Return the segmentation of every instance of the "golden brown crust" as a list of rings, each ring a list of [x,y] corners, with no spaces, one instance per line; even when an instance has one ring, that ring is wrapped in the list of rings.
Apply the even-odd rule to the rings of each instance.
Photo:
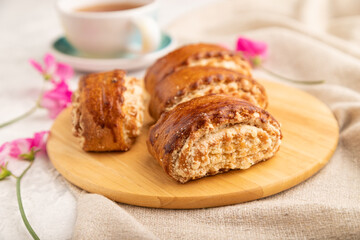
[[[190,100],[192,98],[215,93],[220,93],[227,94],[244,99],[261,108],[265,109],[268,103],[266,93],[264,87],[253,79],[245,76],[237,72],[223,68],[210,67],[206,66],[197,66],[195,67],[185,67],[167,76],[155,86],[151,99],[149,107],[149,112],[153,118],[158,119],[163,112],[172,108],[179,103]]]
[[[197,146],[189,147],[189,141],[197,138],[197,140],[215,134],[225,128],[229,128],[239,125],[244,125],[258,129],[266,133],[274,145],[271,149],[267,149],[268,153],[264,159],[256,159],[252,164],[265,159],[274,154],[278,149],[282,138],[280,128],[280,124],[266,111],[240,99],[226,95],[214,94],[196,98],[178,105],[173,109],[167,112],[163,113],[157,123],[150,128],[148,141],[147,142],[149,152],[156,158],[166,173],[176,180],[183,183],[187,181],[205,176],[227,171],[231,169],[243,168],[238,166],[218,169],[197,175],[192,174],[186,175],[188,171],[188,164],[189,156],[180,157],[180,152],[184,153],[184,148],[188,147],[191,151],[200,147]],[[179,176],[179,172],[185,173]]]
[[[247,76],[251,76],[251,67],[241,55],[240,53],[235,53],[224,48],[218,45],[200,43],[196,44],[186,45],[171,52],[165,56],[159,59],[150,67],[149,67],[145,76],[145,88],[151,95],[155,86],[167,76],[172,73],[183,67],[192,66],[195,62],[200,61],[206,59],[214,59],[211,61],[202,65],[216,66],[220,63],[225,60],[230,62],[236,66],[236,70],[243,74]]]
[[[143,114],[137,111],[142,109],[137,106],[132,106],[125,104],[124,94],[129,90],[125,86],[127,82],[132,84],[136,84],[136,80],[126,78],[124,70],[115,70],[110,72],[96,73],[86,75],[80,78],[79,83],[79,89],[73,94],[73,109],[72,113],[73,123],[73,134],[80,138],[80,142],[84,151],[112,151],[116,150],[125,151],[129,149],[139,131],[137,122],[142,121],[137,114]],[[129,116],[129,110],[134,111],[134,107],[136,108],[136,116]],[[140,98],[143,96],[137,96]]]

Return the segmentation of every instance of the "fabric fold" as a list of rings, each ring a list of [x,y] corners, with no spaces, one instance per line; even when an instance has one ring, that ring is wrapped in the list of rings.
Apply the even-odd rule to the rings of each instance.
[[[100,195],[94,194],[82,194],[78,197],[77,208],[77,217],[75,225],[75,230],[73,234],[73,239],[78,240],[84,240],[91,239],[95,240],[112,239],[116,240],[119,239],[142,239],[151,240],[158,239],[141,224],[124,210],[108,199]]]

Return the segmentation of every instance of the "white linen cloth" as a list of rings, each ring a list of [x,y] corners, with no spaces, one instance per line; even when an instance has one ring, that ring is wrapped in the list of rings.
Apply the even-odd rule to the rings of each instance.
[[[284,192],[259,200],[230,206],[206,209],[190,210],[168,210],[145,208],[115,203],[99,195],[86,193],[71,187],[77,202],[77,214],[74,220],[75,202],[63,184],[64,180],[45,159],[40,159],[31,170],[23,183],[24,205],[30,221],[43,239],[66,239],[72,237],[76,239],[276,239],[360,239],[360,59],[360,2],[355,0],[326,1],[322,0],[252,1],[236,0],[220,2],[197,10],[181,17],[168,27],[168,31],[175,35],[180,42],[192,42],[207,41],[233,44],[239,34],[267,42],[269,46],[269,55],[265,65],[274,71],[296,79],[326,79],[326,84],[312,86],[292,85],[307,91],[326,103],[331,108],[339,123],[340,129],[340,139],[338,148],[329,163],[318,173],[306,181]],[[7,63],[7,56],[0,55],[1,67],[8,67],[10,71],[0,70],[2,93],[4,85],[9,93],[1,94],[0,99],[8,103],[3,109],[16,115],[13,110],[20,104],[27,106],[26,102],[35,100],[36,93],[27,95],[23,93],[35,83],[25,83],[24,87],[15,89],[6,88],[5,82],[13,74],[17,80],[23,77],[36,79],[36,75],[26,63],[26,58],[33,56],[41,56],[39,52],[47,42],[40,37],[38,43],[27,46],[17,38],[30,39],[33,34],[40,34],[46,32],[35,24],[27,31],[22,31],[22,36],[5,36],[8,41],[19,41],[23,49],[11,53],[22,56],[24,50],[28,50],[30,54]],[[0,239],[15,239],[28,237],[17,209],[14,185],[14,181],[0,182],[0,216],[7,216],[0,223]],[[31,118],[31,128],[17,124],[0,131],[1,140],[10,140],[16,137],[30,136],[34,131],[48,129],[51,123],[44,120],[44,112],[40,111]],[[280,81],[260,71],[255,71],[255,76]],[[10,53],[4,45],[0,45],[0,52]],[[42,16],[34,16],[40,21],[47,16],[44,12]],[[2,20],[0,29],[7,29]],[[16,98],[28,101],[8,101]],[[9,117],[0,116],[0,121]],[[69,231],[74,224],[74,233]],[[36,52],[32,47],[37,44]],[[53,34],[53,29],[46,29]]]

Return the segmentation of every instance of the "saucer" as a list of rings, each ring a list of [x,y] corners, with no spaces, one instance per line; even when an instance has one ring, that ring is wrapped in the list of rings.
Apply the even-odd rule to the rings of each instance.
[[[149,53],[141,55],[133,54],[124,54],[118,57],[110,58],[94,58],[82,56],[80,52],[73,47],[63,36],[56,39],[51,45],[50,51],[54,54],[58,61],[66,63],[70,65],[75,69],[79,71],[92,72],[112,70],[116,68],[130,71],[135,70],[139,70],[146,67],[150,65],[159,58],[175,48],[175,42],[173,38],[169,35],[165,33],[162,33],[162,38],[161,43],[159,47],[156,51]]]

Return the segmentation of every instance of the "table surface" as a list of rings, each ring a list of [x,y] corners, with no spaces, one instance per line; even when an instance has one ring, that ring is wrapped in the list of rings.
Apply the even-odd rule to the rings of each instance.
[[[33,1],[21,1],[1,0],[0,5],[0,100],[1,104],[0,111],[0,122],[7,121],[31,108],[36,100],[42,84],[42,78],[28,63],[29,57],[40,61],[49,48],[50,42],[63,33],[54,6],[55,1],[37,0],[35,5]],[[42,239],[69,239],[72,233],[76,215],[76,200],[67,188],[62,179],[46,158],[42,158],[35,162],[34,166],[25,177],[21,187],[25,210],[34,228]],[[12,179],[0,182],[0,216],[4,219],[0,221],[0,239],[28,239],[29,235],[22,222],[17,206],[15,190],[15,183]],[[50,129],[53,121],[49,119],[45,110],[39,109],[36,113],[24,120],[0,130],[0,144],[18,138],[31,137],[34,132]],[[164,27],[180,15],[194,9],[219,0],[199,0],[195,1],[189,0],[178,1],[174,0],[160,0],[160,6],[158,16],[160,25]],[[79,72],[70,82],[70,88],[75,89]],[[12,167],[22,169],[23,163],[15,162]],[[130,73],[135,76],[142,76],[144,71]]]

